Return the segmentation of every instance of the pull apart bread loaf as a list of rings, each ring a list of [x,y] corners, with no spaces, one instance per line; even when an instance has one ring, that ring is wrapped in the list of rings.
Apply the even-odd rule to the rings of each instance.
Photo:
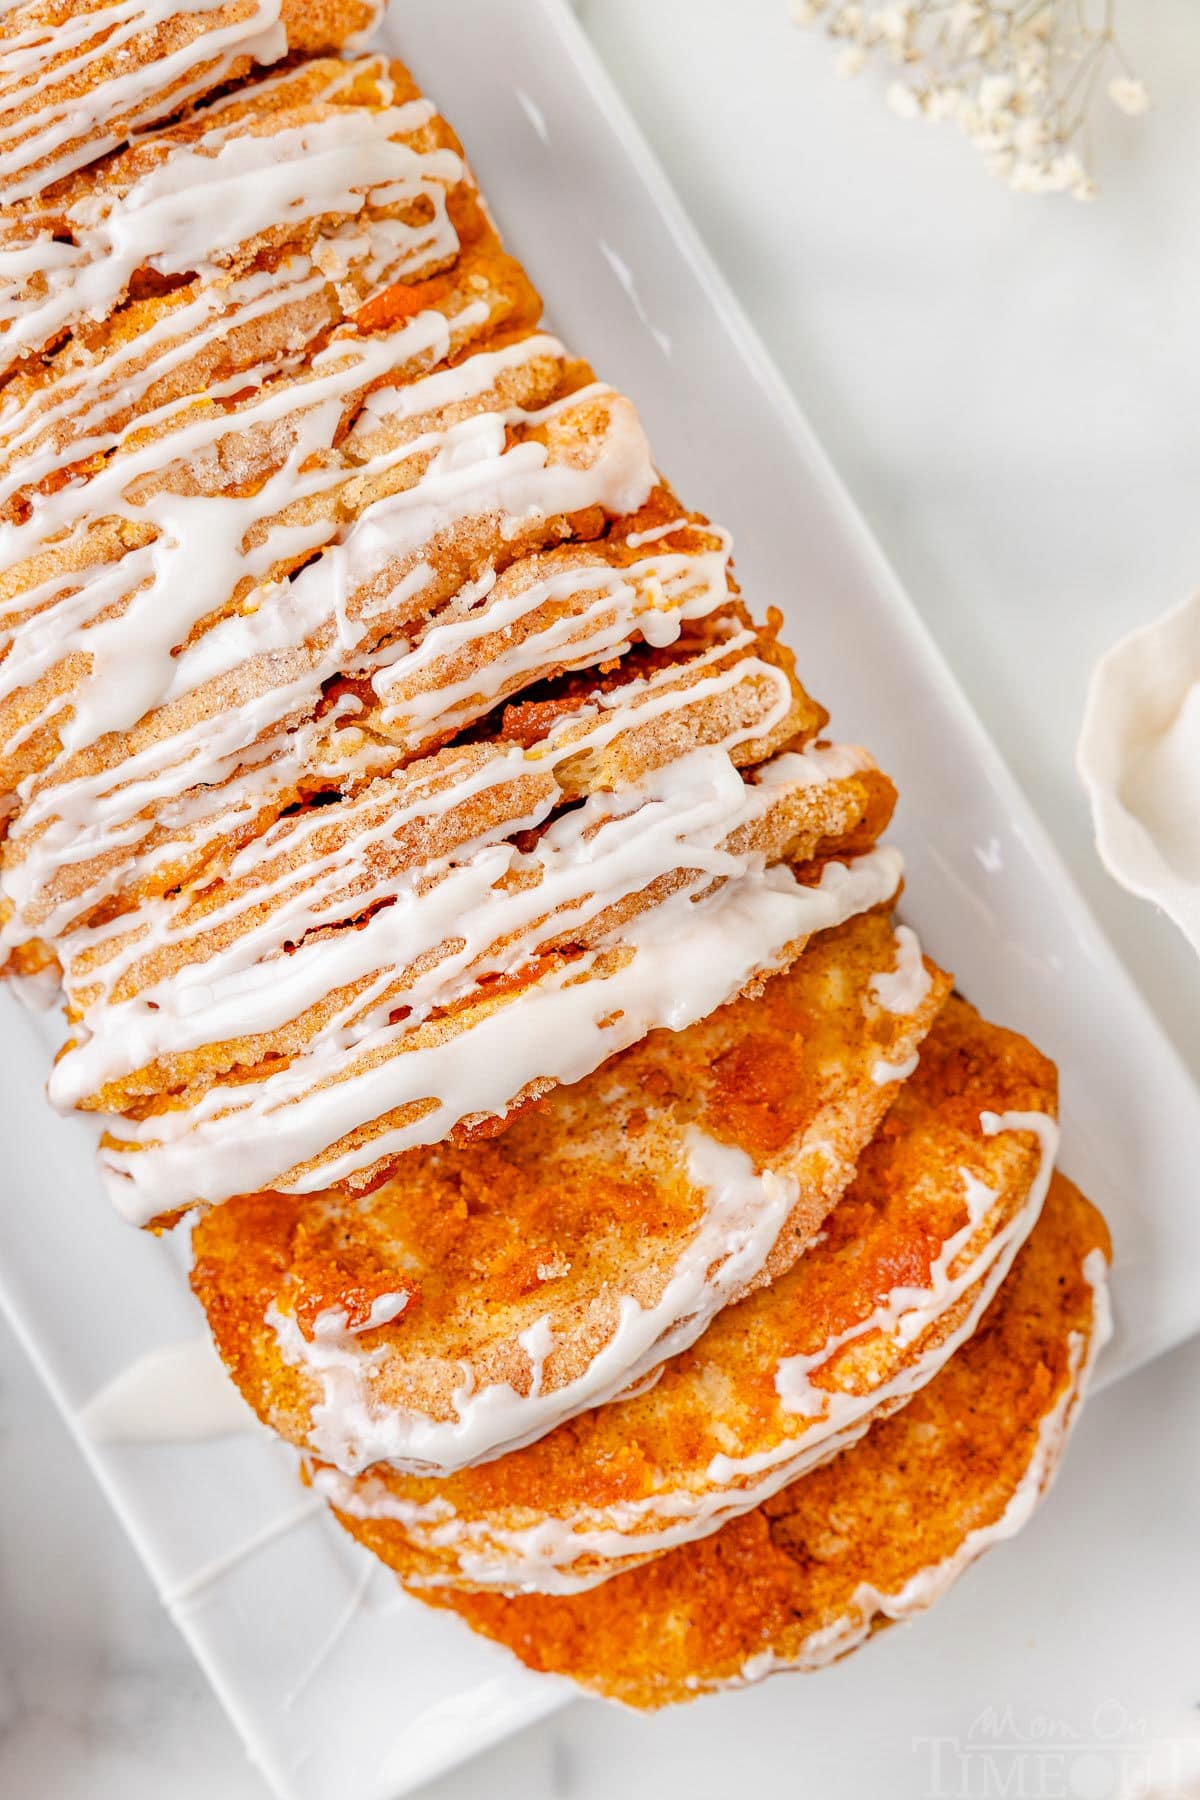
[[[848,1443],[928,1381],[975,1325],[1039,1212],[1050,1177],[1055,1142],[1053,1069],[1022,1040],[983,1024],[965,1003],[950,1001],[926,1042],[918,1072],[901,1090],[840,1205],[787,1274],[720,1313],[694,1347],[667,1363],[655,1383],[576,1419],[519,1451],[436,1482],[376,1469],[354,1478],[320,1466],[313,1479],[351,1529],[415,1584],[564,1592],[589,1587],[642,1559],[710,1533]]]
[[[694,1340],[721,1306],[789,1269],[841,1193],[947,992],[945,978],[929,971],[909,1012],[887,1011],[874,985],[909,949],[878,912],[824,934],[758,997],[739,999],[682,1032],[657,1031],[574,1086],[561,1087],[490,1142],[407,1152],[390,1179],[355,1206],[344,1193],[248,1196],[211,1210],[195,1229],[193,1286],[205,1304],[217,1343],[251,1406],[282,1435],[352,1471],[382,1462],[408,1471],[447,1473],[534,1437],[635,1382]]]
[[[902,1614],[878,1520],[913,1509],[904,1420],[970,1407],[992,1343],[1017,1334],[1031,1364],[1021,1431],[1065,1430],[1082,1372],[1077,1248],[1098,1283],[1103,1235],[1080,1200],[1010,1268],[1042,1205],[1054,1160],[1055,1072],[1028,1044],[978,1019],[890,912],[902,884],[898,854],[880,843],[896,794],[865,750],[835,740],[780,637],[779,595],[742,597],[726,532],[679,500],[657,468],[634,405],[541,327],[538,295],[502,245],[454,133],[397,62],[347,49],[375,20],[366,0],[223,0],[187,8],[50,1],[7,9],[0,46],[0,963],[23,984],[63,995],[68,1032],[49,1082],[55,1104],[100,1115],[105,1180],[125,1216],[156,1229],[193,1219],[194,1285],[231,1373],[261,1418],[305,1453],[307,1476],[348,1529],[419,1591],[542,1666],[648,1705],[858,1642],[878,1615]],[[955,1570],[975,1552],[975,1517],[1043,1486],[1049,1456],[1022,1440],[952,1506],[938,1497],[912,1554]],[[804,1584],[788,1533],[827,1493],[845,1514],[858,1587]],[[723,1595],[739,1559],[755,1576],[742,1606]],[[1000,1413],[970,1413],[984,1447]],[[1065,1297],[1037,1311],[1057,1267]]]
[[[817,743],[824,716],[798,685],[790,655],[741,606],[724,535],[682,510],[658,477],[634,409],[533,325],[537,298],[498,244],[452,136],[401,69],[376,60],[309,64],[213,102],[49,191],[41,203],[119,251],[80,250],[95,295],[12,293],[10,311],[40,355],[16,362],[9,384],[6,551],[10,637],[0,685],[5,777],[18,803],[6,846],[7,945],[17,968],[58,963],[74,1032],[53,1079],[53,1098],[115,1115],[103,1161],[126,1212],[159,1223],[248,1186],[306,1190],[377,1180],[403,1151],[494,1120],[664,1024],[687,1024],[795,955],[812,933],[894,895],[899,869],[891,852],[869,853],[894,796],[864,753]],[[195,191],[169,250],[146,260],[154,218],[168,224]]]
[[[633,1706],[654,1708],[791,1669],[811,1672],[847,1655],[884,1626],[928,1609],[979,1554],[1021,1529],[1054,1477],[1095,1356],[1109,1335],[1106,1275],[1111,1246],[1103,1220],[1062,1175],[1055,1175],[1041,1220],[976,1331],[910,1403],[847,1450],[724,1528],[580,1595],[503,1598],[494,1594],[424,1590],[421,1598],[459,1613],[476,1629],[510,1647],[530,1668],[569,1675],[589,1689]]]

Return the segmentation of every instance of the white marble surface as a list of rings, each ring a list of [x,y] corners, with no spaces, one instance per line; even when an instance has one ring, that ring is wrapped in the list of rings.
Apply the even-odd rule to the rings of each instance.
[[[1103,197],[1092,209],[1015,198],[989,181],[959,139],[893,119],[867,76],[848,88],[833,78],[827,46],[790,26],[781,0],[585,0],[584,22],[979,709],[1054,831],[1101,917],[1192,1066],[1200,1072],[1200,972],[1171,927],[1113,888],[1096,863],[1071,760],[1089,664],[1108,641],[1186,592],[1200,577],[1200,215],[1193,174],[1200,161],[1200,17],[1192,0],[1123,0],[1127,42],[1157,104],[1143,123],[1107,118],[1095,144]],[[983,1708],[1012,1709],[1007,1735],[1032,1733],[1036,1715],[1073,1734],[1065,1777],[1039,1750],[1024,1771],[1048,1792],[1107,1795],[1144,1771],[1149,1740],[1160,1763],[1200,1761],[1200,1566],[1193,1525],[1200,1507],[1200,1342],[1096,1400],[1055,1497],[1017,1548],[998,1552],[927,1622],[889,1635],[857,1662],[781,1694],[780,1686],[653,1721],[582,1703],[429,1791],[433,1796],[591,1797],[725,1793],[752,1769],[759,1791],[843,1800],[987,1791],[982,1782],[1012,1780],[1018,1752],[974,1747],[965,1775],[913,1739],[962,1737]],[[0,1334],[0,1793],[59,1800],[261,1800],[265,1791],[10,1337]],[[850,1716],[869,1683],[871,1710],[850,1737],[821,1723]],[[1129,1714],[1126,1760],[1105,1733],[1117,1707]]]

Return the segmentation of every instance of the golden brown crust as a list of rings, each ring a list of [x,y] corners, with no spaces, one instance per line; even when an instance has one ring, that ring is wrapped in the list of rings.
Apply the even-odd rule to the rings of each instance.
[[[782,1484],[791,1468],[930,1376],[987,1297],[986,1275],[1007,1237],[1014,1249],[1034,1217],[1044,1145],[1032,1131],[986,1132],[980,1114],[1054,1114],[1057,1094],[1054,1067],[1022,1038],[982,1022],[965,1001],[948,1002],[926,1040],[920,1069],[903,1087],[817,1242],[786,1272],[771,1258],[773,1285],[719,1314],[696,1344],[669,1363],[650,1390],[582,1415],[523,1449],[435,1483],[380,1468],[337,1490],[348,1505],[339,1515],[349,1530],[410,1578],[464,1585],[537,1586],[539,1553],[524,1568],[519,1535],[545,1521],[557,1521],[564,1540],[548,1559],[571,1579],[595,1579],[660,1549],[665,1531],[713,1530],[723,1517],[754,1504],[764,1483]],[[717,1015],[696,1034],[714,1051],[706,1129],[769,1152],[788,1110],[812,1104],[804,1089],[822,1065],[819,1051],[789,1077],[776,1022],[788,995],[785,979],[748,1006],[748,1033],[726,1049],[719,1044]],[[927,1296],[915,1329],[891,1319],[886,1301],[894,1291]],[[778,1384],[796,1359],[809,1371],[797,1403]],[[399,1509],[437,1509],[436,1527],[394,1516]],[[987,1204],[972,1225],[971,1184]],[[938,1277],[948,1245],[956,1243],[956,1257]],[[453,1507],[456,1529],[442,1526],[445,1505]],[[856,1010],[856,995],[844,993],[846,1012]]]
[[[4,40],[46,45],[40,68],[0,47],[0,95],[16,141],[4,188],[15,196],[34,194],[67,167],[79,167],[112,150],[131,135],[223,85],[247,77],[258,62],[275,60],[281,53],[312,55],[335,50],[373,27],[383,10],[377,0],[282,0],[277,35],[262,29],[269,21],[258,0],[228,0],[222,5],[192,9],[184,0],[173,13],[157,22],[150,11],[145,27],[127,34],[92,0],[29,0],[4,14]],[[48,145],[38,141],[53,120],[79,109],[82,102],[90,115],[90,129],[72,135],[69,126]],[[239,29],[248,49],[241,55],[222,51]],[[94,30],[83,23],[94,15]]]
[[[526,1001],[613,977],[633,962],[632,922],[665,905],[681,920],[729,880],[766,895],[755,921],[781,914],[761,865],[787,864],[806,885],[874,843],[895,802],[891,782],[858,751],[758,776],[764,761],[814,744],[826,715],[802,688],[773,611],[760,627],[741,603],[725,533],[682,508],[655,471],[633,407],[536,325],[540,302],[521,268],[503,250],[453,132],[401,66],[382,57],[284,62],[253,83],[237,58],[209,82],[201,61],[148,130],[121,144],[98,122],[87,166],[46,166],[36,203],[0,209],[0,232],[17,254],[0,306],[6,364],[0,502],[12,553],[0,589],[12,635],[0,649],[0,789],[12,792],[2,859],[10,968],[61,968],[72,1035],[51,1078],[54,1102],[116,1114],[102,1153],[130,1214],[165,1226],[195,1194],[221,1200],[237,1177],[207,1145],[226,1151],[252,1113],[279,1123],[280,1159],[240,1178],[292,1188],[343,1175],[350,1191],[370,1191],[434,1110],[441,1139],[481,1143],[547,1095],[557,1071],[526,1068],[508,1096],[479,1076],[447,1098],[422,1086],[428,1055],[387,1086],[396,1057],[441,1048]],[[17,15],[71,29],[97,119],[117,64],[132,78],[204,34],[185,10],[130,48],[100,15],[50,2]],[[359,0],[334,0],[283,21],[301,51],[356,28]],[[695,842],[671,835],[667,770],[698,750]],[[462,938],[433,902],[409,929],[409,901],[463,891],[492,866],[499,869]],[[808,935],[798,906],[793,938],[736,963],[720,997],[798,955]],[[646,1023],[615,998],[588,1031],[593,1062]],[[544,877],[534,851],[554,828],[545,859],[568,869],[540,918],[521,911]],[[847,887],[869,905],[896,879],[885,857]],[[243,169],[262,172],[263,205],[221,207]],[[236,0],[213,16],[223,28],[252,20]],[[468,792],[442,802],[456,768]],[[318,894],[322,855],[337,867]]]
[[[72,466],[85,476],[104,466],[106,438],[130,447],[161,437],[166,461],[177,415],[133,430],[139,417],[161,413],[177,398],[237,389],[232,377],[242,373],[249,387],[319,353],[336,334],[366,338],[396,331],[428,307],[452,314],[487,300],[488,328],[461,332],[455,354],[486,338],[495,345],[536,325],[541,303],[519,264],[505,254],[447,121],[402,110],[420,94],[403,64],[373,56],[349,64],[325,58],[235,93],[217,109],[202,109],[134,144],[99,168],[85,168],[49,189],[35,206],[0,208],[0,240],[10,252],[46,243],[85,245],[101,221],[116,217],[135,184],[153,180],[182,156],[214,160],[234,142],[314,137],[323,126],[397,118],[389,140],[438,170],[452,236],[387,272],[384,248],[388,227],[412,224],[424,210],[405,188],[378,182],[356,195],[353,213],[337,209],[345,194],[296,206],[278,223],[210,248],[194,270],[172,266],[169,278],[142,262],[104,291],[103,313],[61,298],[46,314],[46,337],[29,336],[41,314],[36,309],[14,348],[6,398],[11,419],[0,437],[0,477],[40,468],[52,447],[60,458],[39,489],[50,493]],[[26,288],[9,281],[0,298],[0,327],[21,319],[22,306],[54,292],[47,277],[33,274]],[[224,329],[205,333],[193,357],[172,336],[172,319],[179,316],[183,340],[196,329],[194,303],[204,294]],[[72,465],[72,436],[61,414],[85,393],[89,456]],[[272,277],[278,304],[246,303],[247,277]],[[31,496],[19,489],[4,511],[10,520],[25,517]],[[342,229],[352,218],[360,239],[346,248]],[[442,171],[437,152],[454,152]],[[297,292],[297,272],[311,277]]]
[[[431,889],[451,876],[459,848],[504,840],[538,809],[548,824],[585,796],[619,792],[686,751],[752,732],[762,748],[802,739],[821,715],[799,687],[776,724],[778,686],[769,675],[774,642],[743,627],[737,608],[708,622],[709,644],[694,634],[669,652],[630,652],[611,673],[541,688],[542,698],[504,713],[494,734],[411,765],[344,804],[330,803],[278,826],[270,856],[236,879],[221,878],[233,846],[222,838],[213,859],[160,914],[170,925],[139,955],[146,914],[135,905],[67,962],[65,983],[71,1019],[87,1019],[91,1034],[102,1039],[107,1013],[163,982],[190,977],[255,929],[266,934],[309,892],[314,873],[339,860],[338,885],[322,899],[322,923],[282,949],[312,959],[326,941],[354,933],[412,879]],[[302,1076],[309,1047],[337,1020],[348,1030],[368,1008],[377,1019],[390,1009],[400,1018],[438,945],[406,962],[368,963],[353,983],[330,983],[317,1000],[266,1031],[198,1043],[121,1072],[92,1091],[76,1090],[77,1105],[145,1120],[190,1108],[219,1086],[225,1106],[237,1103],[244,1085],[293,1064]],[[479,938],[479,972],[448,1005],[368,1053],[380,1061],[470,1030],[478,1020],[566,970],[678,891],[689,875],[684,864],[644,885],[615,890],[613,901],[580,921],[564,903],[548,909],[520,949],[518,973],[493,974],[504,940]],[[875,770],[855,771],[820,785],[767,789],[752,825],[724,841],[727,852],[774,862],[799,858],[802,866],[860,840],[888,815],[891,787]],[[539,885],[544,869],[533,853],[536,833],[516,838],[527,861],[507,863],[503,881]],[[615,727],[606,740],[588,748],[600,691]],[[502,760],[514,738],[527,752],[511,778]],[[381,1160],[365,1171],[358,1185],[376,1181],[390,1166]],[[649,681],[656,684],[643,722],[639,697]],[[383,1120],[364,1128],[363,1143],[387,1129]],[[486,789],[481,783],[490,765],[500,770]],[[633,698],[624,712],[617,705],[626,688]],[[709,691],[728,672],[739,680]],[[462,1136],[476,1121],[456,1122]]]
[[[977,1333],[903,1412],[872,1429],[864,1441],[716,1533],[576,1597],[501,1597],[420,1590],[417,1597],[460,1614],[475,1629],[508,1646],[534,1670],[566,1674],[596,1692],[638,1707],[660,1707],[787,1666],[812,1667],[855,1646],[904,1606],[905,1589],[925,1579],[928,1595],[1004,1530],[1006,1508],[1020,1508],[1023,1482],[1044,1489],[1062,1444],[1045,1434],[1061,1406],[1067,1426],[1083,1345],[1097,1331],[1096,1294],[1082,1267],[1090,1253],[1111,1254],[1109,1237],[1100,1215],[1059,1175],[1037,1228]]]
[[[340,1192],[308,1197],[254,1195],[214,1209],[195,1228],[193,1282],[226,1363],[258,1416],[295,1443],[311,1443],[317,1382],[285,1360],[266,1313],[281,1307],[309,1338],[320,1313],[340,1310],[357,1328],[378,1296],[406,1292],[410,1302],[395,1323],[364,1334],[361,1347],[378,1361],[372,1389],[379,1412],[402,1407],[441,1422],[456,1419],[454,1392],[503,1382],[528,1395],[533,1368],[520,1336],[549,1317],[555,1346],[540,1369],[540,1391],[548,1395],[580,1379],[613,1336],[623,1296],[653,1308],[703,1220],[707,1194],[686,1173],[689,1129],[745,1152],[756,1167],[798,1179],[797,1197],[766,1264],[773,1277],[791,1266],[841,1190],[896,1088],[872,1078],[878,1059],[903,1061],[931,1025],[948,983],[939,974],[917,1013],[899,1018],[871,1004],[870,980],[895,954],[886,919],[869,914],[815,940],[790,971],[768,981],[759,997],[735,1002],[688,1031],[655,1033],[575,1086],[552,1093],[493,1140],[408,1154],[387,1183],[356,1203]],[[753,1271],[727,1298],[766,1278]]]
[[[377,474],[362,473],[368,453],[389,454],[469,414],[511,408],[538,409],[569,398],[582,386],[582,371],[547,339],[541,352],[504,371],[469,402],[437,415],[384,412],[368,443],[351,429],[381,378],[365,375],[350,389],[320,453],[326,477],[317,490],[267,512],[253,523],[251,539],[259,544],[273,531],[290,535],[297,548],[280,553],[259,576],[243,575],[221,601],[185,634],[185,649],[237,612],[253,592],[288,579],[338,538],[349,521],[371,505],[413,489],[433,461],[434,448],[397,458]],[[251,380],[226,402],[198,401],[199,407],[214,414],[212,451],[203,458],[172,459],[167,437],[160,472],[137,482],[139,501],[160,492],[191,498],[263,491],[293,454],[305,413],[305,386],[316,379],[311,363],[260,386]],[[366,609],[376,614],[378,593],[398,589],[426,555],[438,574],[421,596],[422,605],[375,620],[360,655],[450,599],[490,564],[504,566],[526,551],[600,531],[604,515],[583,519],[561,514],[529,520],[519,531],[505,535],[500,517],[482,512],[461,520],[417,550],[398,551],[346,600],[346,616],[356,623]],[[6,567],[0,580],[0,601],[36,595],[24,612],[12,608],[14,626],[34,620],[70,582],[83,583],[155,541],[151,530],[125,515],[83,519],[80,530],[49,543],[34,542],[32,554]],[[62,754],[61,732],[72,715],[72,700],[94,673],[90,653],[80,646],[0,702],[0,792],[50,768]],[[451,357],[508,343],[507,314],[527,304],[502,257],[498,280],[482,272],[466,257],[443,277],[425,285],[423,309],[468,321],[449,332]],[[614,419],[632,410],[619,397],[583,396],[548,424],[513,427],[512,442],[544,443],[552,463],[578,455],[576,438],[584,433],[595,455]],[[426,349],[406,357],[402,340],[387,371],[387,387],[400,389],[437,369],[440,360]],[[244,429],[238,413],[257,405],[263,392],[290,394],[291,410],[273,429]],[[329,355],[352,361],[361,337],[353,332],[330,339]],[[483,280],[487,318],[481,326],[461,303]],[[104,467],[109,479],[135,447],[127,442]],[[114,616],[124,612],[143,584],[133,584],[112,607]],[[208,380],[208,368],[185,368],[187,379]],[[295,649],[299,668],[312,646],[302,644]],[[126,754],[120,740],[99,750]],[[280,330],[289,330],[288,309],[281,309]]]
[[[200,880],[205,867],[218,868],[289,809],[336,792],[350,798],[373,780],[432,755],[495,709],[503,708],[496,738],[505,736],[510,700],[531,684],[559,683],[570,666],[571,634],[559,655],[548,654],[534,669],[495,684],[494,660],[511,649],[519,630],[510,625],[448,652],[388,689],[388,707],[382,706],[368,679],[313,678],[308,703],[271,714],[246,747],[244,762],[256,763],[279,726],[317,724],[307,765],[289,781],[278,779],[249,808],[240,799],[237,775],[194,796],[185,823],[148,801],[140,813],[143,833],[134,865],[121,844],[92,856],[77,856],[57,868],[43,890],[26,902],[25,916],[33,928],[42,925],[50,908],[64,909],[83,925],[99,903],[109,914]],[[573,537],[559,545],[563,522],[546,521],[547,549],[505,539],[497,529],[479,533],[472,550],[499,570],[492,601],[499,606],[541,584],[576,572],[582,586],[530,609],[520,622],[519,635],[548,634],[583,608],[584,583],[600,569],[627,567],[639,555],[627,537],[681,518],[663,545],[677,554],[698,555],[718,549],[720,540],[701,515],[684,513],[668,487],[658,484],[638,512],[621,519],[601,538],[596,520],[572,519]],[[108,776],[117,785],[126,763],[236,707],[263,709],[264,697],[318,669],[336,624],[332,619],[324,631],[286,658],[276,651],[249,659],[233,673],[203,684],[183,699],[150,712],[129,732],[109,734],[87,749],[59,759],[29,796],[52,804],[55,789]],[[418,648],[433,627],[460,625],[468,616],[476,563],[450,560],[421,595],[419,607],[401,598],[393,608],[375,607],[363,656],[400,636]],[[828,720],[793,677],[795,745],[808,741]],[[36,832],[11,839],[4,851],[5,866],[18,872],[39,839]],[[875,799],[864,825],[870,841],[881,832],[890,808]],[[473,680],[479,684],[451,708],[433,698],[452,687],[458,695]],[[208,810],[212,829],[197,835],[191,820],[201,803]],[[779,654],[771,624],[759,631],[764,655]],[[586,613],[573,634],[577,645],[589,643]],[[357,708],[347,719],[338,704],[348,693]],[[700,622],[681,644],[702,641]],[[753,746],[742,746],[737,755],[748,763]],[[596,685],[595,673],[578,679]]]

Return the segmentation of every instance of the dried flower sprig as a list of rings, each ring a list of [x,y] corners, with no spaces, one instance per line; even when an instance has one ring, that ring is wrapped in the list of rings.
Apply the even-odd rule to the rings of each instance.
[[[1132,72],[1115,33],[1115,0],[794,0],[793,13],[799,23],[821,25],[840,45],[835,67],[844,78],[859,74],[872,56],[888,58],[900,71],[888,87],[888,102],[901,117],[956,122],[980,151],[989,170],[1021,193],[1067,193],[1078,200],[1090,200],[1096,191],[1082,152],[1088,111],[1106,75],[1108,99],[1126,115],[1144,114],[1150,102],[1145,86]]]

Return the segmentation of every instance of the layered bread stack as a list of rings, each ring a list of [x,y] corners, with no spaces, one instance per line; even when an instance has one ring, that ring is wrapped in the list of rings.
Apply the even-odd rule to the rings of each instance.
[[[834,741],[778,635],[780,614],[740,595],[725,532],[675,498],[629,402],[544,331],[527,273],[504,251],[454,133],[397,63],[345,50],[373,22],[366,3],[47,1],[9,9],[0,54],[0,783],[6,796],[0,949],[10,975],[64,996],[69,1033],[49,1082],[54,1102],[103,1115],[102,1170],[121,1211],[155,1229],[193,1221],[194,1284],[227,1365],[257,1413],[303,1453],[305,1475],[347,1528],[429,1603],[451,1608],[531,1663],[643,1706],[830,1659],[929,1600],[986,1544],[1016,1528],[1051,1477],[1104,1324],[1105,1228],[1054,1167],[1055,1070],[1028,1043],[980,1019],[892,916],[902,866],[880,840],[896,796],[865,750]]]

